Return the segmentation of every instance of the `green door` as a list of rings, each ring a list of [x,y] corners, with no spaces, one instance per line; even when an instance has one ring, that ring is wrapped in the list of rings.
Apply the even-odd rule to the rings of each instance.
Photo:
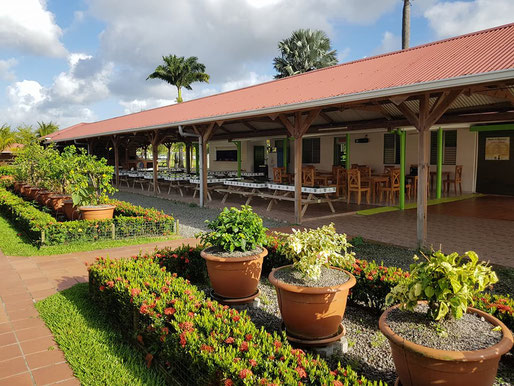
[[[260,172],[264,173],[264,176],[267,176],[267,166],[265,160],[265,147],[263,146],[254,146],[254,172]]]

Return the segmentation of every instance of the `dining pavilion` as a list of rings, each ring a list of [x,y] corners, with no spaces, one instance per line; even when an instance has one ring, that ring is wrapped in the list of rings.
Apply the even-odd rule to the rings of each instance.
[[[514,117],[514,23],[400,51],[372,57],[190,101],[91,123],[81,123],[59,131],[49,136],[46,141],[60,144],[85,144],[92,153],[105,155],[112,149],[116,174],[116,183],[120,184],[120,165],[127,164],[137,148],[150,144],[153,151],[152,168],[153,192],[159,192],[158,147],[163,142],[185,142],[189,161],[191,150],[196,144],[200,163],[198,184],[201,204],[208,188],[207,144],[223,144],[236,150],[236,177],[243,173],[242,163],[248,162],[249,140],[283,141],[282,155],[290,149],[292,161],[289,167],[294,183],[289,196],[294,203],[295,222],[301,223],[304,195],[302,191],[304,139],[313,138],[344,138],[344,169],[350,172],[352,161],[367,155],[354,149],[351,139],[371,138],[375,133],[390,134],[397,144],[400,169],[399,207],[404,208],[405,202],[407,163],[407,146],[409,134],[415,134],[417,189],[417,244],[425,245],[427,234],[427,208],[430,176],[431,134],[436,128],[437,167],[435,173],[436,196],[440,196],[443,189],[444,131],[455,126],[476,137],[465,149],[476,154],[480,152],[481,133],[500,133],[507,138],[512,137]],[[507,162],[514,162],[511,146],[505,155]],[[506,177],[503,186],[509,191],[513,179]],[[506,167],[500,163],[486,166],[493,170]],[[365,140],[356,143],[355,147],[366,144]],[[479,184],[475,181],[472,185],[472,191]]]

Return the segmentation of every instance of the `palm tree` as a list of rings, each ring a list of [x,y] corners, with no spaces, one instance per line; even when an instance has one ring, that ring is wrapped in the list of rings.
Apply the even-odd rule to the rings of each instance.
[[[404,0],[402,16],[402,49],[406,49],[409,48],[410,38],[410,9],[411,5],[410,0]]]
[[[39,122],[38,123],[38,127],[36,130],[37,136],[40,138],[44,138],[50,134],[51,134],[58,130],[59,128],[56,124],[51,121],[49,123]]]
[[[205,71],[206,68],[204,64],[198,63],[198,58],[193,56],[188,58],[178,57],[175,55],[171,55],[167,56],[163,56],[164,65],[157,66],[154,72],[147,77],[147,79],[160,79],[165,81],[172,85],[176,86],[178,93],[176,101],[179,103],[183,102],[181,91],[182,87],[192,91],[191,84],[195,82],[208,82],[210,77]]]
[[[282,56],[275,57],[273,61],[274,67],[278,73],[275,78],[281,78],[322,68],[334,65],[338,63],[336,54],[336,50],[332,50],[329,38],[326,33],[320,30],[300,29],[293,32],[290,37],[279,42],[278,47]]]
[[[26,125],[24,126],[18,126],[17,131],[14,133],[16,142],[19,143],[27,145],[35,141],[36,141],[37,137],[36,134],[33,129],[31,125]]]
[[[10,127],[4,124],[0,128],[0,152],[4,151],[8,146],[15,142],[15,136]]]

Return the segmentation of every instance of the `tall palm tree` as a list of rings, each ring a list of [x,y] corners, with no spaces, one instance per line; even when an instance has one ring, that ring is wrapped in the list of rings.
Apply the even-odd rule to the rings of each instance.
[[[281,78],[309,71],[334,65],[338,63],[336,50],[332,49],[330,41],[326,33],[320,30],[300,29],[293,32],[290,37],[279,42],[278,47],[282,56],[275,57],[273,61],[274,67],[278,73],[275,78]]]
[[[402,19],[402,49],[406,49],[409,48],[410,40],[410,11],[411,5],[410,0],[403,0],[404,2],[403,6]]]
[[[0,126],[0,153],[4,150],[10,145],[15,142],[15,136],[10,127],[4,124],[5,125]]]
[[[27,145],[35,141],[36,141],[37,137],[36,134],[33,129],[32,126],[28,125],[23,125],[25,126],[18,126],[17,131],[14,133],[16,142],[19,143]]]
[[[198,63],[198,58],[193,56],[188,58],[178,57],[175,55],[170,55],[168,56],[163,56],[164,65],[157,66],[154,72],[147,77],[147,79],[160,79],[165,81],[172,85],[176,86],[178,93],[176,101],[179,103],[183,102],[181,89],[183,87],[188,90],[192,90],[191,84],[195,82],[208,82],[210,77],[207,73],[205,73],[206,68],[204,64]]]
[[[59,128],[56,124],[51,121],[48,123],[42,122],[38,122],[38,127],[36,130],[37,136],[40,138],[44,138],[50,134],[51,134],[58,130]]]

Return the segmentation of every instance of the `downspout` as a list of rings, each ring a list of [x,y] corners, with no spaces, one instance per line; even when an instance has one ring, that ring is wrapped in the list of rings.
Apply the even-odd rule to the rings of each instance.
[[[180,135],[184,137],[193,137],[198,138],[199,146],[199,153],[197,162],[199,162],[199,169],[200,189],[199,187],[200,195],[200,202],[199,206],[204,208],[204,197],[203,174],[203,156],[202,137],[203,136],[192,133],[188,133],[183,131],[183,128],[180,124],[178,127]]]

